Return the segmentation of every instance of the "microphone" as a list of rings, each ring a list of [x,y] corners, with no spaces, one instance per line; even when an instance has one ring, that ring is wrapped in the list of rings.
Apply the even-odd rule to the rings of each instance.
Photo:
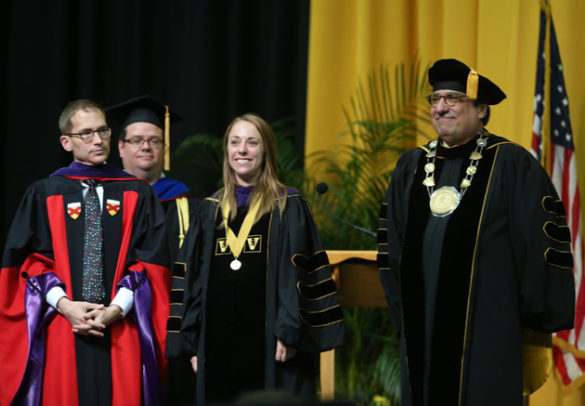
[[[328,191],[328,187],[327,183],[321,182],[320,183],[316,185],[316,189],[319,195],[319,197],[324,194]]]
[[[321,197],[323,195],[328,191],[328,186],[326,182],[321,182],[315,186],[318,193],[318,200],[329,215],[339,221],[349,226],[354,229],[359,231],[377,240],[377,234],[370,230],[353,224],[338,216],[333,213],[326,204]]]

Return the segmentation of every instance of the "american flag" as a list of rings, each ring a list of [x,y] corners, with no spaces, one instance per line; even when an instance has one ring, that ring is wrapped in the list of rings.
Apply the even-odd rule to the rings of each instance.
[[[550,176],[564,204],[567,215],[567,222],[571,230],[574,261],[574,273],[576,292],[576,309],[574,329],[558,332],[553,335],[553,355],[556,368],[566,388],[577,386],[585,380],[585,281],[583,277],[583,244],[581,231],[579,190],[577,180],[576,160],[569,114],[568,98],[566,92],[560,55],[549,4],[541,0],[539,48],[538,53],[533,125],[532,152],[536,158],[540,160]]]

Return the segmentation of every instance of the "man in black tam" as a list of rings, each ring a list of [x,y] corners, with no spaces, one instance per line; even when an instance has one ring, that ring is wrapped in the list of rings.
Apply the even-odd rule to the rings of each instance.
[[[506,96],[496,84],[456,59],[438,60],[429,70],[428,78],[434,92],[427,97],[433,127],[439,137],[405,154],[397,163],[380,215],[378,266],[393,320],[401,341],[402,375],[402,405],[522,405],[523,394],[532,392],[547,379],[552,363],[550,332],[572,328],[575,302],[570,234],[562,204],[547,174],[536,159],[521,146],[486,131],[491,106],[500,103]]]
[[[171,264],[176,257],[188,229],[191,215],[195,212],[199,199],[194,198],[186,185],[179,181],[166,176],[164,171],[170,171],[170,130],[171,124],[181,121],[182,117],[152,96],[146,95],[128,100],[106,109],[106,113],[114,120],[122,124],[122,129],[118,139],[118,149],[125,171],[150,183],[160,200],[167,217],[168,242]]]

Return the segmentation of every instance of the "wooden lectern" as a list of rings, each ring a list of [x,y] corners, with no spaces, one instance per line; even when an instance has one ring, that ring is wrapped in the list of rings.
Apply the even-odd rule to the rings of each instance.
[[[327,251],[327,253],[333,274],[333,278],[336,283],[339,294],[339,299],[341,307],[386,307],[387,305],[376,264],[377,251]],[[321,352],[320,363],[321,400],[326,401],[334,400],[334,378],[335,350]]]

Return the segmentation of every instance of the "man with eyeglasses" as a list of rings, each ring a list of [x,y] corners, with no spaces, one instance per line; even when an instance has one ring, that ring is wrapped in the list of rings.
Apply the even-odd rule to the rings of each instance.
[[[122,124],[122,128],[118,141],[118,149],[125,171],[150,183],[160,200],[167,217],[168,244],[171,262],[174,260],[188,229],[190,216],[196,209],[199,200],[190,195],[190,190],[186,185],[179,181],[166,176],[163,170],[170,170],[170,125],[183,119],[179,115],[151,96],[139,96],[106,109],[107,114]]]
[[[163,170],[170,170],[170,126],[183,118],[153,97],[148,95],[131,99],[106,109],[107,114],[122,124],[122,128],[118,141],[118,149],[125,171],[150,183],[160,200],[166,215],[168,248],[171,268],[188,230],[190,221],[197,209],[200,200],[191,196],[189,188],[181,182],[166,176]],[[165,404],[187,404],[195,401],[195,378],[188,360],[170,359],[165,391]],[[171,309],[176,307],[183,289],[182,282],[183,275],[173,275],[173,291]]]
[[[532,392],[546,380],[552,365],[551,332],[572,328],[575,302],[570,233],[565,221],[563,206],[548,176],[537,160],[522,147],[487,131],[490,107],[501,102],[506,96],[496,84],[456,59],[438,60],[429,70],[428,78],[434,92],[428,97],[431,120],[438,137],[425,145],[406,153],[397,163],[380,215],[378,266],[393,320],[401,342],[402,382],[402,405],[521,405],[525,394]]]
[[[162,400],[162,375],[166,366],[163,354],[169,306],[170,276],[167,264],[164,214],[156,196],[148,184],[106,163],[110,148],[111,131],[101,107],[91,100],[76,100],[66,106],[59,119],[60,143],[65,150],[72,152],[74,162],[29,187],[15,215],[4,252],[0,285],[0,404],[65,404],[69,405],[156,404]]]

